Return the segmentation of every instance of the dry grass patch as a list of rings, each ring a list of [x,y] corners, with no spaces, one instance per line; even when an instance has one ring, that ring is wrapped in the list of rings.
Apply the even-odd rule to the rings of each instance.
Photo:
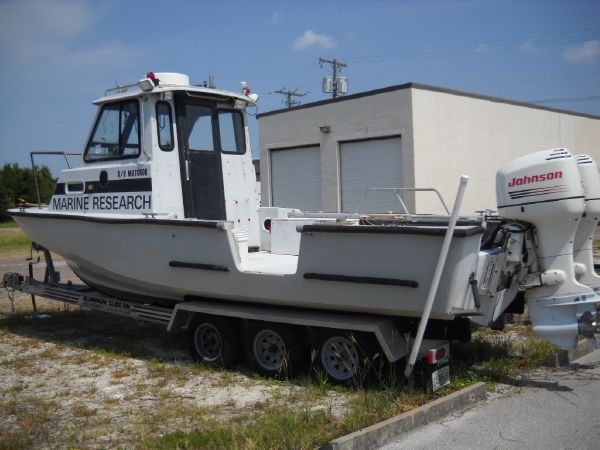
[[[72,410],[74,415],[77,417],[91,417],[96,415],[97,414],[97,410],[89,407],[87,405],[81,404],[80,405],[76,405]]]
[[[18,399],[3,397],[0,401],[0,409],[3,413],[0,422],[0,449],[6,449],[29,448],[40,442],[44,442],[53,427],[56,423],[58,406],[56,403],[46,400],[38,396],[27,396],[23,395]]]
[[[128,367],[120,369],[119,369],[112,371],[111,376],[112,380],[120,380],[126,377],[128,377],[134,375],[137,373],[137,369],[132,367]]]

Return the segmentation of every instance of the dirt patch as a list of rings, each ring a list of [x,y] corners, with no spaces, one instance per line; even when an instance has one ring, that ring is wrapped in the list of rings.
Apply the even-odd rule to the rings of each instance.
[[[128,319],[97,312],[82,311],[77,307],[37,298],[38,311],[50,317],[44,319],[31,316],[31,296],[15,292],[16,314],[12,314],[10,302],[2,291],[0,304],[0,448],[118,447],[133,448],[148,440],[178,430],[185,432],[196,430],[208,421],[217,422],[239,417],[255,417],[267,408],[280,405],[299,410],[326,410],[335,416],[343,416],[348,409],[348,402],[356,395],[352,392],[318,388],[293,381],[277,381],[260,378],[243,367],[233,370],[210,370],[194,364],[188,355],[184,336],[167,334],[163,327],[149,324],[138,324]],[[23,256],[0,259],[0,273],[11,271],[27,273],[29,263]],[[57,257],[56,264],[64,280],[78,281],[62,260]],[[45,267],[44,262],[33,265],[36,277],[43,278]]]

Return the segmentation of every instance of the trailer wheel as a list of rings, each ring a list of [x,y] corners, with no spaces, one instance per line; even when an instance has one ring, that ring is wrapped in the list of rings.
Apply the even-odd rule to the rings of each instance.
[[[256,371],[264,376],[273,377],[291,377],[304,366],[304,361],[308,356],[308,352],[306,351],[302,334],[293,327],[278,324],[266,323],[251,323],[248,328],[248,360],[251,361]]]
[[[241,359],[241,343],[238,334],[233,326],[233,322],[224,318],[213,316],[200,316],[195,318],[189,328],[189,344],[191,353],[194,360],[203,364],[209,367],[224,367],[229,368],[234,366]]]
[[[366,378],[372,356],[375,352],[375,348],[373,343],[369,336],[364,336],[357,334],[344,332],[337,334],[327,334],[321,339],[317,361],[318,368],[324,372],[331,381],[336,384],[361,384],[361,378]]]

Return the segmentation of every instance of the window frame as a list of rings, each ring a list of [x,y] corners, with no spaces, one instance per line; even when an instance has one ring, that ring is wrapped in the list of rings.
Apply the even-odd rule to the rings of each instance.
[[[236,109],[222,108],[217,107],[217,115],[219,138],[219,147],[220,153],[230,155],[244,155],[247,151],[246,138],[245,127],[245,123],[244,116],[242,112]],[[242,148],[240,152],[239,150],[233,151],[227,151],[223,149],[221,135],[221,126],[220,113],[223,112],[231,113],[232,121],[234,114],[238,114],[240,118],[241,126],[241,142]],[[234,125],[233,129],[234,133],[234,140],[236,131]]]
[[[141,139],[140,104],[138,98],[133,98],[102,104],[101,108],[96,117],[95,123],[89,138],[84,152],[83,159],[86,163],[100,162],[117,160],[138,158],[140,156],[142,144]],[[89,159],[88,156],[95,134],[100,123],[100,119],[106,107],[114,107],[115,105],[119,105],[119,139],[118,146],[120,151],[125,148],[122,142],[121,117],[124,104],[135,104],[137,116],[136,118],[137,126],[137,139],[138,143],[137,148],[137,153],[134,155],[123,155],[100,158],[95,158]]]
[[[218,118],[215,114],[216,109],[214,105],[202,103],[193,102],[185,104],[185,140],[186,150],[190,152],[201,152],[207,154],[220,154],[220,144],[218,130]],[[189,128],[190,123],[188,111],[190,107],[206,108],[211,113],[203,116],[210,120],[210,125],[212,148],[195,148],[190,146],[190,138],[198,119],[201,116],[196,116],[196,120],[191,128]]]
[[[157,140],[159,148],[163,151],[169,152],[174,150],[175,146],[173,122],[173,109],[170,103],[164,100],[156,101],[155,110],[155,116],[157,128]],[[169,118],[169,130],[171,137],[171,145],[169,146],[161,144],[161,134],[159,128],[159,107],[165,104],[168,108]]]

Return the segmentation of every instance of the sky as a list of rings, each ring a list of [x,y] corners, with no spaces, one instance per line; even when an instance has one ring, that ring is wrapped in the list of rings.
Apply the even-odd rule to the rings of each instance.
[[[251,114],[282,108],[284,97],[273,92],[285,88],[307,94],[298,99],[303,103],[330,98],[320,90],[323,76],[331,74],[330,65],[319,66],[319,57],[338,58],[347,64],[340,75],[347,76],[350,94],[412,81],[522,101],[535,101],[547,106],[600,115],[600,1],[467,1],[326,1],[204,1],[0,0],[0,66],[2,106],[0,113],[0,164],[15,162],[28,167],[30,151],[59,151],[82,152],[97,108],[90,102],[101,96],[107,88],[139,81],[148,71],[187,73],[193,83],[200,83],[213,74],[218,88],[239,92],[241,81],[246,81],[254,93],[261,94],[257,109],[248,110]],[[258,119],[248,116],[254,156],[258,155]],[[49,165],[56,176],[63,164],[53,158],[43,156],[38,162]]]

